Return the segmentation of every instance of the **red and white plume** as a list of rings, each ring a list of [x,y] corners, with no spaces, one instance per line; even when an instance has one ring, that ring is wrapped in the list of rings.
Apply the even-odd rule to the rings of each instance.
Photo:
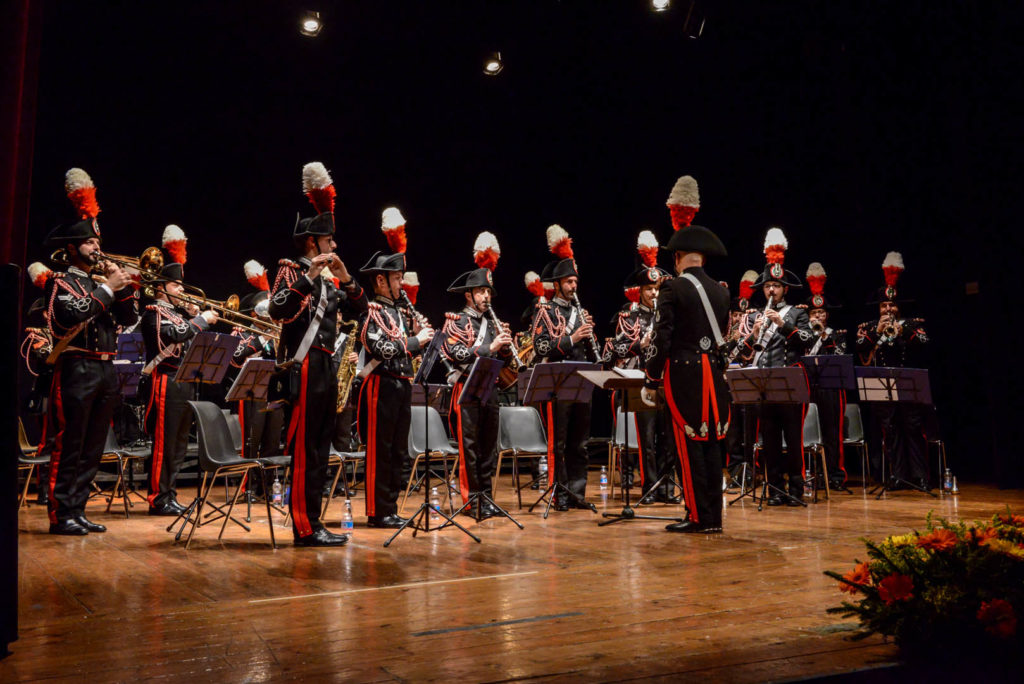
[[[162,238],[162,246],[174,262],[184,265],[187,259],[187,237],[181,228],[173,223],[165,227]]]
[[[334,208],[336,193],[332,178],[322,162],[311,162],[303,165],[302,176],[303,191],[316,209],[318,213],[333,212]]]
[[[406,221],[399,210],[394,207],[389,207],[382,212],[382,223],[381,228],[393,253],[406,253],[407,242],[405,230]]]
[[[262,264],[255,260],[248,260],[243,266],[245,275],[248,282],[254,287],[260,290],[267,291],[270,289],[266,270]]]
[[[751,270],[747,270],[742,276],[739,285],[739,298],[750,300],[754,293],[754,284],[759,276],[758,272]]]
[[[556,290],[554,282],[542,282],[543,287],[544,297],[548,300],[552,300],[554,296]]]
[[[548,246],[550,251],[561,259],[566,259],[573,258],[572,240],[567,232],[559,224],[553,224],[547,228],[546,235]]]
[[[73,204],[80,219],[96,218],[100,210],[96,197],[96,188],[89,174],[82,169],[77,167],[67,170],[65,177],[65,190],[68,198]]]
[[[657,264],[657,258],[659,245],[657,239],[651,230],[645,230],[640,232],[637,242],[637,250],[644,265],[650,268],[655,268]]]
[[[764,243],[764,252],[768,263],[773,263],[784,264],[785,253],[788,248],[788,241],[782,229],[777,227],[773,227],[768,230]]]
[[[813,262],[808,267],[806,274],[807,283],[812,295],[823,295],[826,281],[827,275],[825,270],[820,262]]]
[[[528,271],[525,275],[524,282],[527,289],[534,297],[544,297],[544,283],[541,282],[539,274],[534,271]]]
[[[638,303],[640,300],[640,286],[632,286],[625,289],[624,293],[627,300],[633,303]]]
[[[53,275],[53,271],[42,263],[38,262],[34,262],[28,266],[27,271],[30,281],[37,287],[41,289],[45,287],[46,283]]]
[[[474,242],[473,251],[474,261],[478,267],[485,268],[494,271],[500,257],[500,248],[496,236],[487,230],[479,234]]]
[[[407,295],[411,303],[415,306],[420,285],[418,278],[418,274],[414,271],[408,271],[403,274],[401,282],[401,286]]]
[[[882,268],[886,284],[888,287],[895,287],[899,278],[901,273],[905,270],[903,259],[901,253],[893,251],[889,251],[883,261]]]
[[[674,231],[689,226],[700,207],[699,190],[697,182],[692,176],[684,175],[678,179],[673,187],[666,204],[669,209]]]

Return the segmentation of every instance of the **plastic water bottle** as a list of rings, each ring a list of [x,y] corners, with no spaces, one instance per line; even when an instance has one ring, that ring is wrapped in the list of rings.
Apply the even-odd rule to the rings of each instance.
[[[950,493],[954,495],[959,495],[959,489],[957,479],[954,475],[952,481],[951,490],[950,488]]]
[[[290,502],[290,485],[285,488],[283,499],[284,506],[288,506]]]
[[[948,492],[952,491],[953,484],[953,476],[950,468],[946,468],[944,472],[943,485],[942,490]]]
[[[804,479],[804,497],[813,497],[813,482],[811,470],[809,468],[805,470]]]
[[[608,489],[608,475],[606,466],[602,465],[600,475],[600,489],[603,491]]]
[[[439,522],[441,518],[440,513],[440,499],[437,487],[432,487],[430,497],[430,518],[431,522]]]
[[[354,530],[354,524],[352,512],[351,501],[346,498],[344,505],[341,521],[342,534],[352,534]]]
[[[282,485],[276,473],[275,474],[275,479],[272,485],[272,502],[274,505],[281,506],[283,502],[282,499]]]
[[[538,478],[540,482],[546,484],[548,475],[548,462],[547,457],[542,457],[539,462],[539,469],[538,467],[539,476]]]

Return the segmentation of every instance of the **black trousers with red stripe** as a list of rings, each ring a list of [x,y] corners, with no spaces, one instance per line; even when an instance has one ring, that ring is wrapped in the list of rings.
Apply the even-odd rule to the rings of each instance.
[[[789,474],[790,494],[801,497],[804,465],[803,456],[803,425],[805,404],[767,404],[761,407],[759,422],[763,445],[761,456],[766,465],[769,484],[784,490],[783,474]],[[787,445],[784,454],[782,444],[783,434]]]
[[[724,440],[709,439],[705,441],[701,441],[685,438],[685,463],[681,462],[681,467],[689,466],[689,475],[693,491],[686,502],[691,514],[691,519],[705,527],[722,527],[722,469],[724,449]]]
[[[192,411],[187,402],[194,397],[194,385],[174,382],[172,374],[157,370],[153,375],[151,397],[146,425],[151,425],[153,440],[153,454],[148,485],[148,500],[151,507],[161,507],[176,499],[176,480],[183,464],[188,444],[189,433],[192,421]]]
[[[116,373],[111,362],[95,360],[67,354],[60,358],[51,389],[47,428],[54,435],[48,486],[49,501],[48,508],[50,523],[56,523],[83,515],[89,494],[90,485],[98,470],[117,397],[118,387]]]
[[[571,492],[581,498],[585,497],[589,459],[586,449],[586,443],[590,436],[591,412],[591,403],[553,402],[554,436],[554,464],[555,482],[562,484]]]
[[[323,526],[320,517],[323,489],[327,479],[331,441],[333,436],[337,394],[336,369],[329,353],[317,348],[311,348],[301,367],[300,394],[291,414],[287,440],[292,452],[292,482],[289,503],[293,526],[293,533],[296,538],[309,536]]]
[[[451,415],[459,445],[459,472],[460,488],[464,503],[473,495],[482,492],[490,496],[493,477],[497,461],[497,445],[499,425],[499,408],[496,392],[492,392],[486,403],[472,402],[462,405],[458,403],[463,384],[457,382],[452,391]]]
[[[409,380],[372,372],[362,384],[360,391],[358,420],[360,432],[366,442],[366,516],[378,518],[397,514],[397,501],[402,488],[402,465],[409,458],[408,437],[410,428],[412,387]]]

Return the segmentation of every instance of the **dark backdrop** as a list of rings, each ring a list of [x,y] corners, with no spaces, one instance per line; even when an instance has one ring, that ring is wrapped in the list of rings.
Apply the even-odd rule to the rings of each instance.
[[[683,12],[650,13],[647,2],[320,2],[326,26],[316,40],[296,32],[296,12],[319,3],[255,2],[241,3],[48,3],[45,17],[31,205],[29,260],[46,256],[38,244],[49,228],[69,216],[61,179],[69,166],[83,166],[97,182],[106,249],[131,255],[158,241],[166,223],[178,223],[190,237],[187,277],[216,297],[246,290],[241,263],[255,257],[269,268],[288,253],[295,212],[311,213],[300,187],[301,164],[320,159],[330,168],[338,191],[339,250],[351,270],[385,244],[378,229],[381,209],[394,203],[408,217],[409,265],[421,275],[420,309],[437,321],[450,301],[443,288],[471,265],[471,242],[483,228],[497,233],[504,254],[497,271],[498,313],[515,321],[527,300],[522,275],[547,261],[544,228],[557,221],[575,238],[583,302],[605,323],[621,303],[621,280],[634,266],[637,231],[649,226],[663,243],[672,233],[664,203],[675,177],[690,172],[701,185],[702,209],[696,221],[719,233],[731,254],[708,270],[734,287],[744,269],[762,267],[761,239],[770,223],[784,226],[791,243],[786,265],[802,276],[810,260],[822,261],[829,274],[828,292],[846,303],[837,323],[850,329],[870,316],[861,303],[881,282],[880,263],[889,249],[905,257],[904,291],[912,293],[933,337],[933,382],[956,469],[963,475],[1012,481],[1020,471],[1009,437],[1016,410],[1012,321],[1020,250],[1017,149],[1020,14],[1011,2],[707,2],[707,26],[699,41],[683,36]],[[481,75],[483,55],[500,48],[508,66],[497,79]]]

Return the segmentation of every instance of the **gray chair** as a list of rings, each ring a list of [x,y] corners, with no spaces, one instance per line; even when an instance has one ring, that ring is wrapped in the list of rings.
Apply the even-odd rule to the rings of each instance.
[[[129,488],[129,474],[134,462],[143,460],[151,455],[151,448],[121,448],[111,427],[107,434],[104,450],[100,460],[101,464],[116,464],[117,478],[113,487],[108,493],[98,492],[106,497],[107,501],[106,512],[110,512],[114,499],[121,498],[126,520],[129,516],[129,508],[134,506],[129,497],[134,493],[142,502],[147,500],[133,488]]]
[[[50,463],[50,456],[36,456],[38,446],[31,444],[28,439],[20,416],[18,422],[20,452],[18,458],[18,472],[25,472],[25,482],[19,497],[19,509],[26,506],[28,490],[36,470],[39,466]]]
[[[192,522],[185,546],[188,550],[193,538],[196,528],[223,518],[218,540],[222,538],[227,523],[230,519],[248,532],[249,527],[231,516],[242,486],[252,470],[258,471],[262,480],[263,488],[267,492],[266,469],[261,459],[242,458],[235,450],[227,420],[217,405],[206,401],[188,401],[196,416],[199,441],[199,466],[202,476],[196,498],[190,506],[178,537],[186,524]],[[242,476],[226,510],[207,501],[218,477],[227,477],[236,475]],[[272,547],[276,548],[271,505],[268,499],[266,505]],[[204,521],[203,509],[209,503],[220,515]]]
[[[454,511],[449,483],[454,468],[449,468],[449,460],[458,455],[458,448],[451,445],[440,415],[434,407],[411,406],[411,422],[408,440],[408,451],[413,460],[410,476],[399,511],[403,511],[410,493],[415,488],[421,485],[428,475],[445,483],[444,488],[450,511]],[[442,463],[443,475],[432,470],[432,463]],[[424,474],[418,476],[418,468],[421,460],[424,464]]]
[[[501,406],[499,412],[498,458],[495,478],[492,484],[492,500],[495,495],[499,475],[501,471],[501,463],[505,454],[511,454],[513,467],[513,482],[516,492],[519,510],[523,508],[521,496],[522,489],[533,485],[533,480],[525,484],[521,483],[519,458],[545,458],[547,454],[547,438],[543,421],[537,409],[531,406]]]
[[[861,459],[862,488],[867,489],[869,474],[869,456],[861,410],[859,404],[849,403],[845,407],[844,422],[844,430],[843,443],[844,447],[852,447],[859,450]]]
[[[820,423],[820,419],[817,405],[812,402],[807,405],[803,428],[803,446],[805,453],[811,453],[812,501],[818,503],[818,483],[819,479],[823,480],[825,491],[825,498],[830,500],[830,488],[827,464]],[[818,465],[820,465],[822,477],[819,478]]]

